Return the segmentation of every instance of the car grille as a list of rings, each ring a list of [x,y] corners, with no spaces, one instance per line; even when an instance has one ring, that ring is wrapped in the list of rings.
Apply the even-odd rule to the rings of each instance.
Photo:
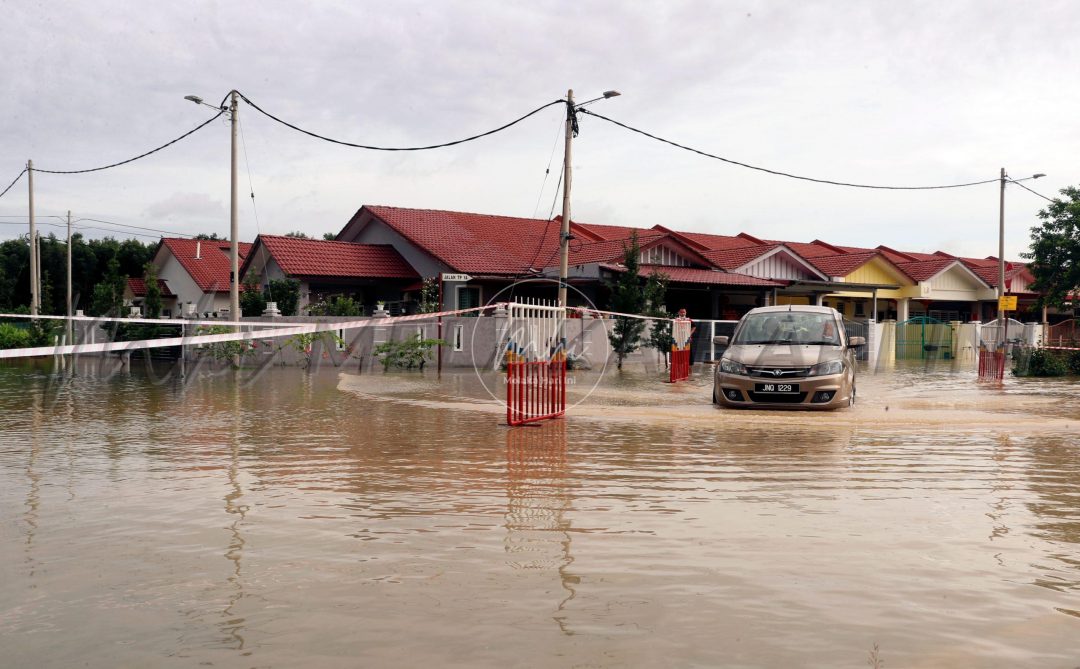
[[[757,378],[784,379],[805,378],[808,374],[810,367],[755,367],[747,366],[747,371],[749,376]]]
[[[763,393],[757,393],[749,390],[747,393],[752,402],[777,404],[786,403],[802,403],[807,396],[807,393],[787,394]]]

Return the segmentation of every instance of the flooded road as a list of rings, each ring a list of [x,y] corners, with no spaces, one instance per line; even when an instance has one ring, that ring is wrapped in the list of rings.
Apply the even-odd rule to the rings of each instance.
[[[710,406],[708,377],[673,386],[639,374],[575,377],[568,419],[511,430],[475,374],[309,374],[277,367],[240,386],[224,375],[155,382],[145,372],[60,378],[47,366],[0,366],[0,665],[16,667],[329,667],[384,666],[511,667],[866,667],[874,646],[885,667],[1080,667],[1080,382],[1008,379],[1004,387],[978,387],[970,370],[914,366],[860,379],[858,407],[828,414],[721,410]]]

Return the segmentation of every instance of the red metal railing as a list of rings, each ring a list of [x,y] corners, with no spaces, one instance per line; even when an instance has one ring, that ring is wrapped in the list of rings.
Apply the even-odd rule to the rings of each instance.
[[[1006,358],[1004,351],[995,351],[979,350],[979,362],[978,378],[981,380],[1002,380],[1004,375],[1005,363]]]
[[[678,381],[689,379],[690,375],[690,350],[689,346],[682,347],[672,346],[670,357],[670,382],[674,383]]]
[[[515,426],[564,415],[566,408],[566,357],[560,354],[550,360],[540,361],[522,361],[508,360],[506,381],[507,385],[507,424]]]

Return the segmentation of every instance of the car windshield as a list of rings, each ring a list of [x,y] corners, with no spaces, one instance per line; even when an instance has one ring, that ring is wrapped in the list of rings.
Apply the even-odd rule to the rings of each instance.
[[[841,344],[834,316],[828,313],[788,311],[789,312],[768,312],[746,315],[732,343],[736,345],[775,344],[826,345],[837,346]]]

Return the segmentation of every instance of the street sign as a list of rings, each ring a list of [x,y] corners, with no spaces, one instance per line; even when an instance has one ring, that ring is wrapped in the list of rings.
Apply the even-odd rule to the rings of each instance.
[[[467,274],[461,273],[441,273],[441,280],[444,282],[466,282],[471,281],[473,277]]]
[[[1009,296],[1003,296],[999,297],[999,310],[1006,311],[1015,311],[1017,308],[1017,296],[1013,295]]]

